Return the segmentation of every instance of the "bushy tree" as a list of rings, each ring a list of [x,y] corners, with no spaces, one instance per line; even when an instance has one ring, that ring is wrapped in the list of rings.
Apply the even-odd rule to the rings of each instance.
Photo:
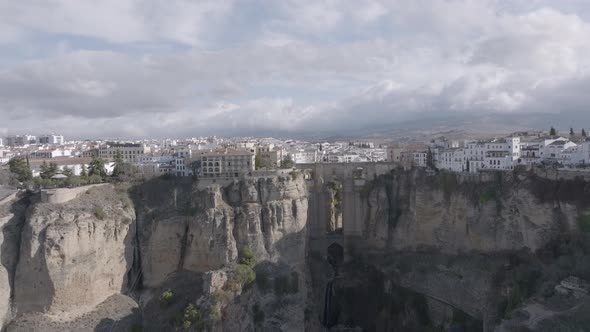
[[[550,129],[549,135],[552,136],[556,136],[557,134],[557,133],[556,129],[552,126]]]
[[[32,172],[29,165],[28,161],[23,158],[18,157],[16,158],[12,158],[9,162],[9,171],[14,174],[19,182],[26,182],[32,180]]]
[[[585,129],[582,129],[582,133],[580,134],[584,137],[588,137],[587,136]]]
[[[45,161],[44,160],[42,164],[40,167],[40,177],[44,179],[49,179],[56,175],[58,171],[58,167],[56,163],[52,162],[49,163],[49,164]]]
[[[114,177],[120,177],[124,175],[125,173],[126,166],[124,160],[120,151],[117,151],[114,158],[114,165],[112,173],[113,178]]]
[[[81,167],[80,177],[86,178],[87,176],[88,178],[88,172],[85,164],[82,164]]]
[[[281,163],[281,168],[284,169],[289,169],[294,167],[294,163],[290,155],[288,155],[284,157]]]
[[[33,185],[38,188],[52,188],[56,186],[56,185],[55,181],[50,178],[47,178],[37,177],[33,179]]]
[[[426,159],[426,166],[432,169],[436,169],[436,168],[434,160],[434,156],[432,151],[430,147],[428,147]]]
[[[247,285],[253,282],[256,278],[256,274],[254,270],[249,266],[244,264],[238,264],[235,271],[235,278],[237,282],[243,286]]]
[[[575,135],[573,128],[570,128],[570,135],[569,133],[570,137],[576,136]]]
[[[241,249],[239,253],[240,259],[240,264],[243,264],[248,266],[252,268],[256,265],[256,259],[253,252],[252,251],[249,246],[246,246]]]
[[[72,169],[67,167],[68,166],[64,166],[64,167],[61,173],[66,176],[69,177],[73,176],[74,174],[73,175],[73,171]]]
[[[69,187],[77,187],[86,184],[85,179],[81,177],[75,176],[69,176],[65,181],[65,185]]]
[[[93,158],[89,165],[88,175],[91,177],[93,176],[97,176],[101,178],[102,179],[106,178],[107,174],[105,168],[105,161],[99,158]]]
[[[40,166],[40,177],[44,179],[47,178],[47,175],[49,171],[49,167],[48,163],[44,160]]]

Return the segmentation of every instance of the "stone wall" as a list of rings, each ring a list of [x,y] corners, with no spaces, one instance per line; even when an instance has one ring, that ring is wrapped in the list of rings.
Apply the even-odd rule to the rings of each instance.
[[[56,204],[63,203],[70,201],[74,199],[91,188],[98,187],[106,185],[107,184],[94,184],[90,185],[72,188],[41,189],[41,202],[46,203]]]

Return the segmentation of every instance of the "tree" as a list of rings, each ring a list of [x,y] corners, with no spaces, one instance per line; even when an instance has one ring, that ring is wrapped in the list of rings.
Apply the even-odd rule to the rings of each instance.
[[[19,182],[26,182],[32,180],[32,172],[28,163],[25,159],[21,158],[14,158],[9,161],[9,171],[14,174]]]
[[[570,128],[570,135],[569,133],[570,137],[576,136],[575,135],[573,128]]]
[[[582,134],[581,132],[582,137],[587,137],[587,135],[585,129],[582,129]]]
[[[59,169],[57,163],[53,162],[50,162],[49,165],[49,171],[52,177],[58,173]]]
[[[49,179],[56,175],[58,171],[58,168],[56,163],[50,162],[49,164],[45,161],[44,160],[42,164],[40,167],[40,177],[43,179]]]
[[[552,126],[550,129],[549,135],[552,136],[556,136],[557,134],[557,133],[556,129]]]
[[[430,147],[428,147],[426,159],[426,165],[427,167],[432,169],[436,169],[435,163],[434,160],[434,156],[432,151]]]
[[[284,157],[281,163],[281,168],[284,169],[289,169],[294,167],[294,163],[290,155],[286,155],[288,156]]]
[[[255,169],[259,170],[262,166],[262,156],[260,154],[256,154],[255,159]]]
[[[112,173],[113,178],[114,177],[120,177],[125,174],[125,163],[121,154],[120,151],[117,151],[114,158],[114,165]]]
[[[69,177],[73,176],[73,170],[69,168],[66,166],[65,165],[61,173],[66,176]]]
[[[43,178],[43,179],[48,178],[49,170],[49,166],[45,160],[44,160],[41,165],[40,168],[40,177]]]
[[[81,167],[80,177],[86,178],[87,176],[88,178],[88,174],[87,169],[85,164],[82,164]]]
[[[92,176],[96,176],[102,178],[102,179],[106,178],[107,174],[106,172],[104,160],[94,157],[96,158],[93,158],[89,165],[88,175],[92,177]]]

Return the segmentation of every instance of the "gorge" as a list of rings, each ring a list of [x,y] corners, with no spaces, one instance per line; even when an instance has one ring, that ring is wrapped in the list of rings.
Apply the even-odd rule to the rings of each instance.
[[[184,178],[157,178],[141,183],[105,184],[79,189],[72,195],[21,192],[12,199],[0,202],[0,326],[7,331],[168,331],[181,330],[240,331],[492,331],[553,330],[557,325],[564,331],[586,329],[589,303],[587,295],[577,298],[557,294],[554,287],[569,275],[590,281],[588,233],[590,229],[590,181],[568,174],[521,171],[467,175],[421,169],[401,170],[393,164],[298,165],[298,170],[216,183]]]

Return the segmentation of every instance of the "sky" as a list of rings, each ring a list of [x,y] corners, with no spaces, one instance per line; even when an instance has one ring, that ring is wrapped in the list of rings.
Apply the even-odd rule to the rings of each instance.
[[[506,119],[516,114],[534,117],[557,113],[566,125],[580,126],[578,115],[590,113],[590,3],[586,0],[221,0],[0,0],[0,135],[57,132],[69,137],[180,137],[219,134],[242,134],[351,133],[358,130],[438,117],[494,115]]]

